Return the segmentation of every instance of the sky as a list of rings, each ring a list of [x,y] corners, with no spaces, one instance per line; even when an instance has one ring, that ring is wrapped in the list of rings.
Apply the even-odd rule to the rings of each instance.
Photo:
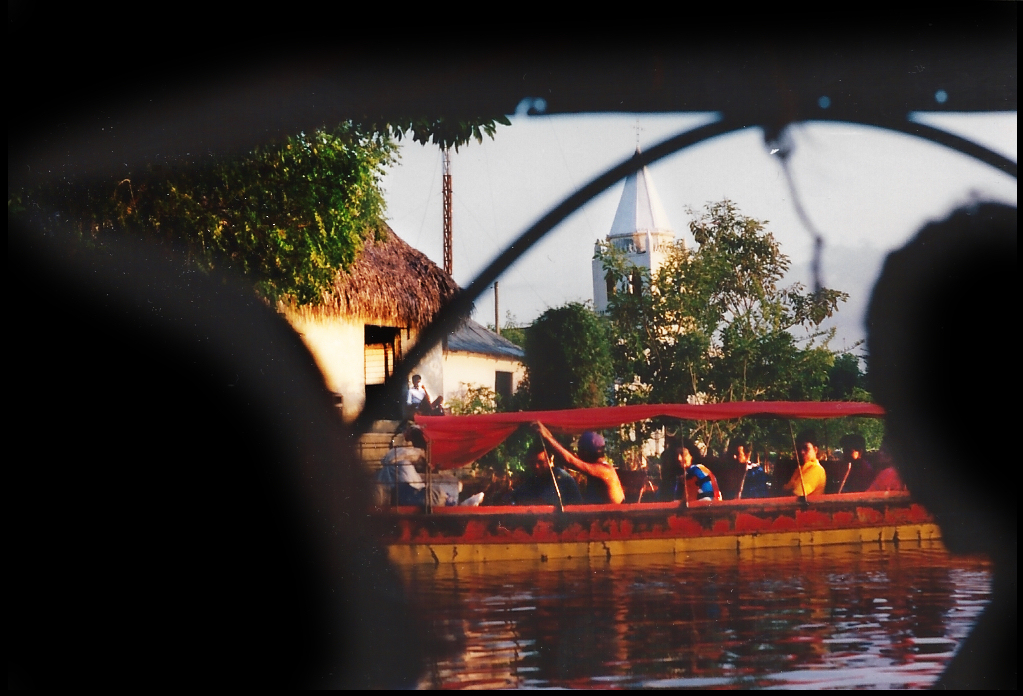
[[[837,329],[829,347],[862,354],[863,320],[869,294],[888,252],[903,245],[927,220],[940,219],[959,205],[980,199],[1017,204],[1016,179],[957,152],[911,136],[850,124],[814,122],[792,127],[790,166],[797,192],[811,222],[824,236],[822,284],[849,293],[849,299],[824,327]],[[453,201],[453,276],[463,288],[501,251],[556,204],[609,167],[669,137],[716,119],[714,114],[513,115],[510,126],[500,126],[493,140],[470,144],[451,154]],[[687,223],[709,202],[730,198],[743,214],[764,221],[792,262],[785,283],[811,285],[812,237],[797,215],[779,160],[765,147],[760,130],[751,129],[708,141],[650,165],[649,170],[677,237],[695,247]],[[530,322],[547,309],[572,301],[593,302],[591,264],[595,242],[608,235],[624,185],[620,181],[556,227],[499,279],[500,321]],[[398,163],[390,167],[383,180],[389,224],[400,237],[442,266],[441,149],[404,139]],[[915,114],[917,120],[974,140],[1015,161],[1017,157],[1017,113],[994,114]],[[477,300],[474,318],[485,325],[494,323],[494,296],[490,290]]]

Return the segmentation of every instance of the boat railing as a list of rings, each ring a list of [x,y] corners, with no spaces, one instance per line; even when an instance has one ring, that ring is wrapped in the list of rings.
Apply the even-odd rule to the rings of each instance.
[[[589,516],[596,513],[603,514],[621,513],[631,515],[646,512],[662,514],[666,511],[680,511],[689,514],[731,511],[778,511],[796,509],[805,511],[807,507],[799,496],[711,501],[694,501],[688,505],[684,500],[660,502],[609,504],[588,504],[566,505],[562,511],[555,505],[433,506],[428,511],[424,505],[377,506],[376,512],[405,516],[429,514],[433,515],[482,517],[506,515],[548,515]],[[835,508],[845,508],[857,503],[869,504],[886,503],[904,505],[912,502],[911,495],[905,491],[870,491],[866,492],[828,494],[811,497],[812,508],[818,508],[825,511]]]

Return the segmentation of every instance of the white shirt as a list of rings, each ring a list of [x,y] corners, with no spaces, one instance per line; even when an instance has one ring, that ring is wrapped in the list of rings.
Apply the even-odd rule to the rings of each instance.
[[[421,387],[410,387],[408,391],[407,404],[409,405],[418,406],[426,397],[427,393],[424,387],[420,386]]]
[[[412,447],[397,447],[388,451],[383,458],[376,479],[378,483],[394,484],[396,476],[398,481],[410,484],[412,488],[421,489],[426,486],[421,475],[415,470],[414,465],[421,462],[425,463],[426,454],[423,450]]]

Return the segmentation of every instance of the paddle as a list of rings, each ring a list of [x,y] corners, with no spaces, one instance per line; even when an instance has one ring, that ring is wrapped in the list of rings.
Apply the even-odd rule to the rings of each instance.
[[[564,512],[564,505],[553,464],[553,458],[547,450],[545,442],[541,436],[541,442],[552,480],[558,501],[558,508],[559,512]]]

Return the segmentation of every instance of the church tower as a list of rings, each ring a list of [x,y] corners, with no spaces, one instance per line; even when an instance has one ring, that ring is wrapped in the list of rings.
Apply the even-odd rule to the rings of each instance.
[[[675,240],[675,236],[647,168],[645,167],[627,178],[607,242],[624,253],[629,261],[636,266],[648,269],[652,275],[658,270],[666,257],[670,246]],[[601,245],[597,241],[592,266],[594,297],[594,309],[598,312],[604,312],[607,308],[609,291],[625,291],[626,287],[610,288],[601,262],[596,253]]]

